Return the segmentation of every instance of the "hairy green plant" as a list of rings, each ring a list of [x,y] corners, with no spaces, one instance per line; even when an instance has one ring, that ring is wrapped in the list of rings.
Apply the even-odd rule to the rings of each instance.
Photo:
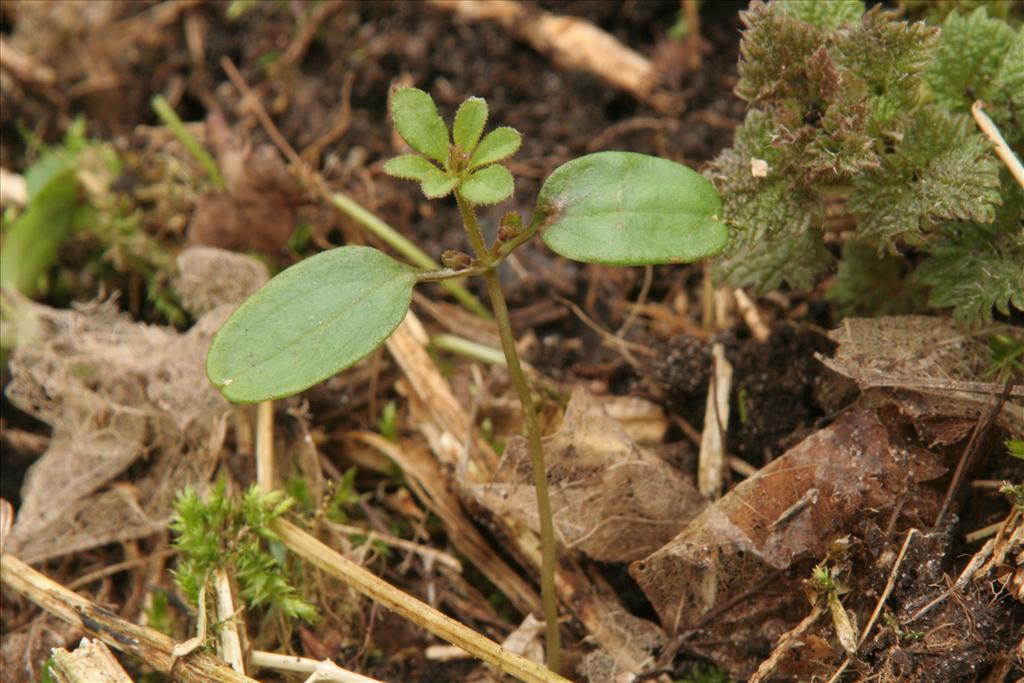
[[[887,314],[933,308],[951,308],[958,321],[974,323],[991,319],[993,308],[1007,315],[1011,306],[1024,310],[1024,193],[998,160],[968,114],[975,100],[980,100],[1011,146],[1019,149],[1024,139],[1024,36],[1001,19],[991,17],[983,5],[966,16],[951,10],[940,28],[900,20],[876,6],[866,13],[860,0],[812,3],[795,0],[754,1],[742,17],[745,26],[736,92],[752,106],[732,145],[714,160],[707,173],[723,196],[723,218],[731,230],[731,242],[717,265],[717,273],[731,283],[764,292],[785,284],[798,290],[811,287],[836,264],[826,244],[830,213],[842,206],[855,223],[854,237],[845,244],[830,297],[842,314]]]
[[[281,491],[261,493],[255,485],[239,498],[227,495],[223,480],[215,485],[205,501],[191,488],[181,491],[175,503],[176,515],[169,526],[176,535],[174,543],[181,553],[175,573],[175,580],[190,601],[197,605],[200,591],[211,583],[215,569],[229,569],[238,584],[240,596],[248,607],[266,610],[269,615],[281,614],[290,619],[299,618],[312,622],[317,616],[316,608],[302,597],[285,562],[283,550],[271,528],[272,523],[293,505],[294,500]]]
[[[505,214],[493,244],[487,245],[474,208],[507,200],[514,192],[514,178],[501,162],[519,150],[522,136],[512,128],[499,127],[483,135],[489,111],[483,98],[470,97],[458,109],[451,132],[427,92],[407,87],[394,92],[391,111],[399,134],[416,153],[390,159],[384,168],[391,175],[417,181],[427,199],[454,194],[473,253],[445,252],[443,271],[420,271],[366,246],[346,246],[313,256],[282,272],[237,309],[213,339],[206,361],[207,375],[229,400],[255,402],[294,394],[352,365],[382,344],[407,315],[414,285],[468,275],[482,275],[500,334],[506,364],[522,406],[531,455],[541,523],[542,551],[541,585],[547,625],[549,667],[557,671],[559,658],[557,604],[554,588],[555,544],[536,407],[520,363],[496,267],[514,250],[536,235],[561,256],[591,263],[633,265],[688,262],[716,254],[728,241],[727,228],[718,220],[721,204],[712,184],[685,166],[663,159],[625,152],[603,152],[574,159],[555,170],[542,186],[532,218],[527,223],[516,213]]]

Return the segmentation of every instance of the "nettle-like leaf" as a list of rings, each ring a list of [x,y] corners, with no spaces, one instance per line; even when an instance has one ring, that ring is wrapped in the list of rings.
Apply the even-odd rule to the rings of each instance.
[[[845,23],[857,21],[864,12],[864,3],[860,0],[831,0],[827,2],[809,2],[805,0],[775,0],[775,4],[779,5],[780,9],[790,16],[825,30],[835,30]]]
[[[850,239],[844,245],[834,281],[826,294],[826,298],[834,303],[840,314],[845,317],[852,316],[864,317],[890,315],[904,315],[923,312],[928,292],[911,274],[906,272],[904,258],[886,253],[879,255],[877,246],[860,240]]]
[[[996,206],[1001,203],[999,188],[999,164],[982,135],[976,132],[969,117],[962,114],[948,114],[932,107],[920,109],[895,151],[886,156],[878,169],[868,171],[854,180],[848,208],[860,217],[858,235],[889,247],[895,238],[915,239],[934,230],[939,223],[948,220],[969,220],[984,223],[993,221]]]
[[[866,168],[877,166],[878,162],[874,149],[874,140],[868,131],[870,116],[866,87],[861,80],[837,67],[830,52],[822,46],[806,63],[806,74],[810,82],[816,85],[818,98],[797,108],[782,107],[774,114],[775,131],[773,144],[788,150],[791,163],[800,170],[802,184],[833,183],[841,182]]]
[[[520,147],[522,142],[521,134],[513,128],[507,127],[499,127],[487,134],[475,149],[469,161],[469,169],[474,169],[506,159],[516,153]]]
[[[1010,305],[1024,312],[1024,230],[1021,226],[1021,218],[1024,214],[1024,192],[1008,173],[1004,171],[1002,187],[1003,205],[997,209],[995,220],[987,225],[971,222],[949,222],[940,227],[938,237],[928,245],[930,253],[915,272],[919,280],[932,288],[929,294],[929,304],[936,307],[952,307],[954,318],[968,325],[991,321],[993,308],[1007,316]]]
[[[749,102],[763,104],[778,104],[788,101],[807,102],[816,99],[816,89],[805,73],[805,64],[826,42],[826,32],[788,14],[775,1],[767,5],[759,0],[754,0],[747,11],[740,12],[740,18],[745,27],[740,45],[739,80],[735,89],[736,94]]]
[[[929,305],[941,308],[951,307],[955,319],[966,324],[976,324],[991,321],[993,308],[1007,316],[1011,305],[1024,312],[1024,232],[1019,231],[1015,234],[1005,234],[994,240],[981,242],[962,231],[942,230],[938,241],[932,246],[930,255],[917,269],[918,278],[932,288],[929,294]]]
[[[839,67],[864,84],[875,125],[872,132],[876,135],[893,131],[897,120],[904,119],[922,100],[923,73],[930,65],[938,44],[939,30],[922,22],[895,21],[891,14],[881,11],[881,5],[866,13],[860,22],[836,33],[834,37],[833,55]]]
[[[206,359],[206,374],[229,400],[243,403],[256,402],[295,394],[347,368],[378,347],[402,321],[410,305],[416,271],[375,249],[361,246],[346,246],[318,254],[283,271],[247,300],[229,318],[214,337]]]
[[[392,100],[392,113],[395,125],[400,135],[410,147],[443,165],[447,162],[449,146],[449,137],[447,127],[437,111],[436,105],[428,93],[415,88],[403,88],[395,91]]]
[[[478,205],[487,205],[499,203],[509,198],[514,193],[514,180],[512,175],[504,166],[496,165],[491,165],[476,171],[460,185],[460,192],[463,197],[472,203]]]
[[[720,219],[722,202],[710,181],[685,166],[668,160],[627,152],[600,152],[575,159],[557,168],[545,182],[539,194],[531,227],[537,230],[548,247],[562,256],[584,262],[623,266],[689,262],[717,254],[728,241],[728,231]]]
[[[1008,95],[992,87],[1005,59],[1024,38],[1004,21],[989,17],[985,7],[980,7],[966,17],[956,12],[950,13],[943,24],[939,47],[932,65],[927,74],[927,79],[935,95],[936,103],[953,111],[967,111],[976,98],[989,103],[1004,101]]]
[[[488,106],[484,99],[477,97],[470,97],[461,104],[455,116],[453,128],[453,141],[468,154],[472,154],[476,147],[485,126],[488,116]]]
[[[821,231],[815,229],[806,231],[798,236],[786,237],[771,241],[762,241],[736,251],[727,258],[715,262],[715,275],[734,285],[751,287],[757,294],[763,294],[787,284],[792,289],[808,289],[814,285],[818,277],[831,268],[833,258],[823,243]]]
[[[822,219],[822,203],[812,189],[795,186],[791,174],[786,172],[786,151],[772,144],[775,133],[769,114],[751,109],[742,128],[737,131],[734,147],[723,152],[712,162],[705,175],[715,184],[723,200],[723,219],[730,229],[729,253],[762,240],[801,234]],[[752,165],[761,163],[765,164],[763,176],[755,173]]]
[[[1024,142],[1024,36],[1020,36],[1008,52],[999,71],[992,82],[992,90],[1000,96],[999,107],[988,110],[994,121],[999,127],[1008,143],[1014,148]]]

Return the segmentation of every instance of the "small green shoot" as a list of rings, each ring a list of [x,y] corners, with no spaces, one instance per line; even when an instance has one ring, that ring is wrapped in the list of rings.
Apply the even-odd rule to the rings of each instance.
[[[364,496],[358,492],[355,486],[355,480],[359,469],[353,466],[346,470],[329,501],[325,514],[329,520],[339,523],[346,523],[350,520],[349,508],[357,505],[362,501]]]
[[[175,503],[176,515],[170,526],[176,537],[174,543],[181,553],[175,576],[176,581],[189,600],[197,605],[200,591],[211,581],[215,569],[230,568],[238,583],[240,595],[248,607],[268,609],[269,613],[312,622],[317,618],[316,608],[302,597],[284,560],[284,554],[270,525],[292,506],[293,500],[280,491],[262,493],[254,486],[239,499],[227,495],[222,480],[211,491],[206,501],[201,500],[196,490],[188,489],[180,493]]]
[[[924,631],[916,630],[904,630],[895,615],[886,610],[883,616],[883,622],[892,630],[898,641],[902,644],[908,644],[916,642],[920,640],[926,635]]]
[[[157,94],[150,103],[154,111],[160,119],[175,135],[180,142],[204,169],[213,184],[218,190],[223,191],[225,187],[224,181],[216,162],[213,158],[185,126],[183,122],[163,96]]]
[[[557,672],[560,657],[557,604],[554,588],[555,542],[537,415],[528,383],[520,363],[496,267],[517,248],[536,235],[559,255],[590,263],[629,265],[690,262],[717,254],[728,241],[727,229],[720,219],[721,203],[712,183],[690,169],[670,161],[626,152],[601,152],[570,161],[554,171],[540,191],[532,219],[527,223],[514,213],[502,219],[496,243],[487,246],[474,207],[506,201],[516,189],[512,173],[500,163],[520,149],[521,135],[512,128],[499,127],[485,134],[489,113],[485,100],[471,96],[459,108],[449,130],[429,93],[408,87],[393,93],[392,114],[398,133],[414,152],[388,161],[383,170],[394,176],[417,181],[428,200],[454,194],[474,257],[459,253],[445,254],[446,269],[421,271],[367,247],[347,246],[313,256],[282,272],[242,304],[214,337],[205,363],[209,379],[233,402],[255,402],[292,395],[354,364],[382,344],[407,315],[414,284],[480,274],[484,279],[499,330],[505,361],[522,406],[530,446],[539,511],[542,553],[541,584],[547,626],[548,666]],[[430,259],[413,250],[419,265]]]
[[[1015,339],[1003,334],[994,334],[988,341],[990,352],[990,361],[987,375],[1003,382],[1010,378],[1015,378],[1018,382],[1024,373],[1024,336]]]
[[[697,664],[685,678],[677,679],[675,683],[731,683],[733,679],[724,671],[716,667],[708,665],[708,666]]]
[[[748,392],[745,388],[741,388],[738,392],[737,398],[738,408],[738,413],[741,424],[747,424],[749,417],[749,404],[748,406],[749,396]]]
[[[60,247],[92,213],[92,207],[80,197],[81,191],[77,177],[79,163],[77,153],[86,145],[84,119],[78,118],[68,129],[63,144],[47,150],[26,172],[27,206],[12,222],[5,220],[3,226],[3,248],[0,252],[0,288],[16,290],[30,297],[44,287],[43,277],[55,261]]]
[[[397,436],[398,432],[397,425],[397,405],[394,400],[390,400],[385,405],[379,418],[378,429],[381,435],[390,442],[397,443]]]
[[[147,626],[167,635],[172,635],[171,623],[168,611],[168,595],[166,591],[161,589],[157,589],[152,592],[149,599],[149,603],[145,609],[145,622]]]
[[[1016,439],[1010,439],[1005,442],[1005,445],[1010,456],[1024,461],[1024,439],[1014,438]]]

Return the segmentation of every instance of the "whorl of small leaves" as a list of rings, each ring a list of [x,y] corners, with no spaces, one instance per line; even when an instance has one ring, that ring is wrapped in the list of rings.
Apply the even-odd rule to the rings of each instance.
[[[200,590],[208,585],[217,569],[228,569],[237,582],[240,594],[249,608],[266,608],[268,615],[279,614],[312,622],[316,619],[316,608],[302,598],[290,577],[291,571],[283,559],[276,536],[270,528],[272,523],[291,507],[293,500],[280,491],[263,494],[254,485],[239,499],[226,495],[224,483],[219,482],[204,502],[192,488],[181,491],[175,503],[175,516],[170,525],[176,536],[174,543],[181,553],[174,574],[176,582],[191,602],[197,604]]]
[[[392,101],[392,113],[397,131],[410,147],[424,156],[402,155],[385,162],[384,171],[394,177],[419,181],[425,197],[431,199],[443,197],[458,189],[463,197],[472,204],[483,205],[496,204],[509,198],[514,193],[514,179],[509,170],[497,163],[513,155],[521,145],[521,135],[510,127],[499,127],[481,138],[489,113],[486,101],[477,97],[472,97],[463,102],[456,114],[451,135],[429,94],[416,88],[402,88],[395,92]]]

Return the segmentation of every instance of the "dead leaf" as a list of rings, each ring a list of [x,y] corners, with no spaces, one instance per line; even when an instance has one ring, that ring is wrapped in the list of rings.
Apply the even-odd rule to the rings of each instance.
[[[231,305],[207,313],[188,333],[133,322],[110,303],[84,305],[72,310],[59,310],[21,300],[16,303],[18,344],[9,361],[12,378],[5,393],[15,406],[50,425],[54,431],[47,450],[28,471],[22,490],[23,503],[5,549],[32,563],[113,542],[141,537],[165,528],[176,492],[184,486],[208,480],[224,437],[228,404],[206,380],[202,362],[211,337],[230,311]],[[126,485],[117,480],[128,468],[142,461],[146,472]]]
[[[987,376],[991,354],[986,341],[996,333],[1019,339],[1022,335],[1020,328],[995,323],[979,330],[965,331],[946,319],[926,316],[894,316],[869,319],[847,319],[829,336],[839,344],[833,359],[818,355],[820,360],[831,369],[855,381],[861,388],[878,390],[896,403],[917,422],[942,418],[956,418],[976,421],[1002,391],[1004,386]],[[1012,433],[1024,433],[1024,385],[1012,388],[1010,396],[997,417],[999,425]],[[949,434],[938,434],[938,443],[947,438]]]
[[[856,407],[838,417],[832,425],[812,435],[739,485],[693,520],[667,545],[631,566],[631,571],[670,633],[692,627],[720,602],[754,588],[776,570],[785,570],[797,559],[823,556],[831,540],[846,533],[868,514],[883,514],[919,482],[933,477],[942,471],[940,462],[932,454],[894,439],[874,411]],[[929,497],[922,492],[920,496],[926,506]]]
[[[543,439],[556,531],[562,544],[597,560],[609,562],[627,562],[644,556],[667,541],[707,504],[689,479],[654,454],[636,444],[617,421],[609,417],[600,401],[581,389],[575,389],[561,427],[555,434]],[[527,441],[517,436],[507,446],[494,481],[490,484],[470,486],[470,494],[494,515],[510,515],[525,522],[532,530],[539,528]]]
[[[302,198],[301,190],[273,147],[266,145],[256,147],[233,136],[221,114],[215,111],[210,114],[207,123],[208,135],[225,183],[225,191],[200,197],[188,229],[189,243],[239,251],[256,250],[275,258],[281,255],[294,228],[295,210]]]

